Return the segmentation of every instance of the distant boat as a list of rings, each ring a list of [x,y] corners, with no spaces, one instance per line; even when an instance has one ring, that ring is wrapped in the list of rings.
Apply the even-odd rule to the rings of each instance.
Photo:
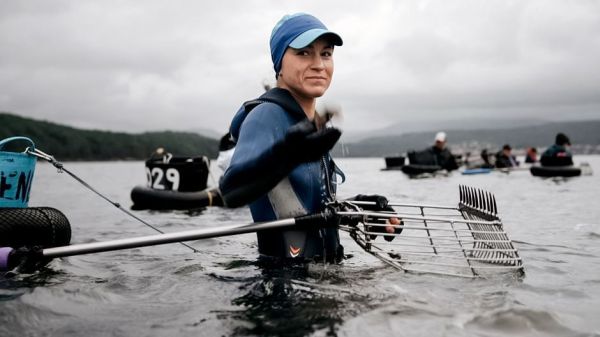
[[[431,165],[411,164],[413,163],[406,164],[406,156],[389,156],[391,157],[385,157],[386,168],[381,169],[385,171],[390,170],[399,170],[408,175],[412,178],[423,178],[432,177],[439,174],[443,175],[447,175],[449,173],[445,170],[442,170],[442,167],[435,165]]]
[[[430,177],[438,175],[448,175],[448,171],[443,169],[442,170],[442,166],[434,165],[407,164],[401,168],[402,172],[408,175],[412,178],[419,178]]]
[[[469,175],[484,174],[488,174],[493,171],[493,168],[485,168],[481,167],[479,168],[475,168],[465,169],[460,173],[463,175]]]
[[[574,177],[582,175],[582,170],[580,167],[572,166],[541,166],[535,165],[530,168],[531,175],[539,177]]]
[[[487,174],[493,172],[499,172],[507,174],[514,172],[521,171],[529,170],[530,166],[517,166],[513,167],[505,167],[501,168],[493,167],[478,167],[466,168],[460,173],[464,175],[468,175]]]
[[[449,170],[438,164],[446,160],[434,152],[432,148],[428,148],[421,151],[409,151],[407,154],[408,160],[408,164],[401,167],[402,172],[406,174],[411,178],[423,178],[439,176],[445,176],[449,175]],[[455,160],[455,158],[451,160]]]
[[[392,156],[388,157],[384,157],[386,166],[383,170],[399,170],[405,165],[406,157],[404,156]]]

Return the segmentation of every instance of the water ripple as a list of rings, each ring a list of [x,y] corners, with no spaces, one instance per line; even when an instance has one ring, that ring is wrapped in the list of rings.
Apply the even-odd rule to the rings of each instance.
[[[563,324],[551,313],[546,311],[529,309],[514,309],[502,310],[484,313],[475,316],[464,324],[465,329],[471,333],[475,333],[488,336],[538,336],[542,335],[549,336],[582,336],[583,334]]]

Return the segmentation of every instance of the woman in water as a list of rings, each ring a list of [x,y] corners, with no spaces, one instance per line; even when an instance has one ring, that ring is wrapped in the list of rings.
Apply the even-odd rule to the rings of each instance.
[[[226,207],[236,207],[249,204],[254,221],[261,222],[293,217],[323,211],[327,203],[336,200],[335,185],[337,174],[341,174],[329,153],[341,135],[340,131],[321,122],[316,114],[316,99],[324,95],[330,85],[334,69],[333,55],[335,46],[340,46],[344,43],[339,35],[331,31],[314,16],[303,13],[284,16],[274,27],[270,40],[271,55],[276,79],[276,86],[258,98],[244,103],[233,119],[230,130],[232,137],[236,142],[234,155],[220,185]],[[290,259],[296,261],[326,260],[332,262],[339,261],[344,257],[337,227],[312,228],[280,229],[257,232],[259,251],[262,257]],[[392,234],[395,227],[389,226],[384,229]],[[395,219],[390,222],[397,225],[399,220]]]

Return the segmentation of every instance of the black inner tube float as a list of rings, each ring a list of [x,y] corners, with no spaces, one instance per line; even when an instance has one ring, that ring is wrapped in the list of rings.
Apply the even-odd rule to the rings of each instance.
[[[9,259],[10,255],[16,253],[20,249],[41,249],[69,245],[71,238],[71,227],[69,221],[63,213],[56,209],[49,207],[30,207],[26,208],[0,208],[0,270],[14,268],[15,266],[10,265]],[[36,265],[42,265],[48,263],[51,259],[35,260]]]
[[[175,157],[166,152],[160,152],[160,156],[150,158],[145,162],[147,179],[147,186],[136,186],[131,190],[132,210],[195,210],[202,209],[208,206],[223,206],[218,189],[207,189],[207,183],[209,172],[209,160],[205,157]]]

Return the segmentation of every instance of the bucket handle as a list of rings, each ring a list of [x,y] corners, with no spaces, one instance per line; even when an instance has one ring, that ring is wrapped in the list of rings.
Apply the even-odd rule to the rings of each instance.
[[[29,142],[31,145],[31,147],[29,147],[23,152],[25,152],[29,149],[33,150],[35,149],[35,145],[33,141],[29,138],[21,136],[14,136],[16,137],[11,137],[4,139],[0,141],[0,150],[2,150],[4,146],[10,142],[18,140],[23,140]]]

